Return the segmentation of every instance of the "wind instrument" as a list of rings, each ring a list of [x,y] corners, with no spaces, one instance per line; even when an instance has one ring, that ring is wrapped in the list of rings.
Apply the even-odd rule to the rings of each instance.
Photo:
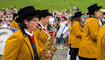
[[[42,29],[41,28],[39,24],[38,26],[40,29],[41,30],[43,30],[48,36],[47,43],[46,41],[45,47],[42,52],[40,58],[39,56],[39,60],[52,60],[52,58],[54,54],[57,49],[55,45],[54,47],[54,40],[55,38],[53,33],[53,36],[50,36],[48,32],[47,32]]]

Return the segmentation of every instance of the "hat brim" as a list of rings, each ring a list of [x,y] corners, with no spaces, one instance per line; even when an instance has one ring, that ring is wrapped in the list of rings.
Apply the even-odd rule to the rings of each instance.
[[[54,14],[48,13],[43,13],[40,15],[52,16]]]
[[[99,10],[103,7],[101,5],[100,8],[99,6],[97,10]]]
[[[48,13],[49,16],[54,15],[52,13]]]
[[[35,11],[28,14],[23,17],[20,17],[20,16],[15,19],[15,20],[17,23],[21,23],[25,18],[29,16],[40,15],[40,10],[35,10]]]
[[[49,13],[40,13],[39,17],[50,16],[54,15],[53,14]]]

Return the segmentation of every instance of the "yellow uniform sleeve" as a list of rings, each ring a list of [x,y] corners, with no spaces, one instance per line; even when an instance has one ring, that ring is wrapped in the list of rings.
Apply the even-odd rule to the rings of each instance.
[[[98,35],[100,27],[99,23],[97,22],[99,21],[93,21],[95,22],[90,24],[92,25],[89,26],[90,31],[89,29],[90,33],[90,37],[94,40],[97,40]]]
[[[4,52],[2,60],[17,60],[17,56],[18,57],[21,44],[21,41],[20,43],[21,39],[20,41],[17,36],[15,35],[17,34],[13,34],[7,39]]]

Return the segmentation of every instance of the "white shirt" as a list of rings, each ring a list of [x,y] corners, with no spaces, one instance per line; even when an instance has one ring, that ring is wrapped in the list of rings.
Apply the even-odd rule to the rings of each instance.
[[[42,28],[46,28],[42,25],[39,21],[39,25],[40,24]]]
[[[47,28],[45,27],[39,22],[40,26],[41,24],[42,29],[45,28],[47,32]]]
[[[99,21],[100,26],[102,26],[102,23],[100,19],[98,19]]]
[[[51,17],[49,19],[49,24],[52,24],[50,25],[54,24],[54,19],[55,18]]]
[[[33,36],[33,33],[31,33],[24,29],[27,34],[31,36]]]

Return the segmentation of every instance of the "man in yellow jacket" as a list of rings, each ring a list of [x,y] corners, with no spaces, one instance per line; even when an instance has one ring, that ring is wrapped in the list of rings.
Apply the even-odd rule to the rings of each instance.
[[[41,11],[35,10],[33,6],[27,6],[27,7],[20,9],[18,13],[19,15],[19,16],[16,20],[19,24],[20,22],[19,26],[20,24],[20,29],[16,32],[14,33],[7,39],[4,52],[2,60],[39,60],[38,55],[39,50],[38,52],[39,49],[38,44],[36,39],[33,35],[32,31],[35,31],[37,29],[36,25],[37,27],[38,14],[39,16],[40,12]]]
[[[49,18],[52,14],[47,10],[41,10],[41,13],[39,18],[38,29],[35,31],[34,32],[36,38],[38,42],[38,44],[40,48],[40,54],[39,59],[41,57],[41,53],[42,53],[48,40],[50,37],[49,33],[48,32],[46,27],[49,22]]]
[[[88,6],[88,11],[89,17],[86,22],[84,28],[83,32],[82,39],[80,46],[79,53],[80,60],[96,60],[97,56],[97,39],[100,27],[98,20],[98,19],[100,15],[99,11],[101,8],[101,6],[96,5],[98,4],[95,4],[91,5],[89,8]]]
[[[105,60],[105,30],[104,32],[105,28],[105,25],[103,25],[100,30],[99,33],[97,43],[98,50],[97,55],[97,60]]]
[[[73,22],[71,26],[73,27],[71,27],[72,29],[70,34],[71,44],[71,55],[70,60],[76,60],[76,57],[78,54],[79,49],[81,40],[82,40],[82,26],[81,21],[82,17],[82,13],[79,11],[78,13],[77,11],[73,17]]]

